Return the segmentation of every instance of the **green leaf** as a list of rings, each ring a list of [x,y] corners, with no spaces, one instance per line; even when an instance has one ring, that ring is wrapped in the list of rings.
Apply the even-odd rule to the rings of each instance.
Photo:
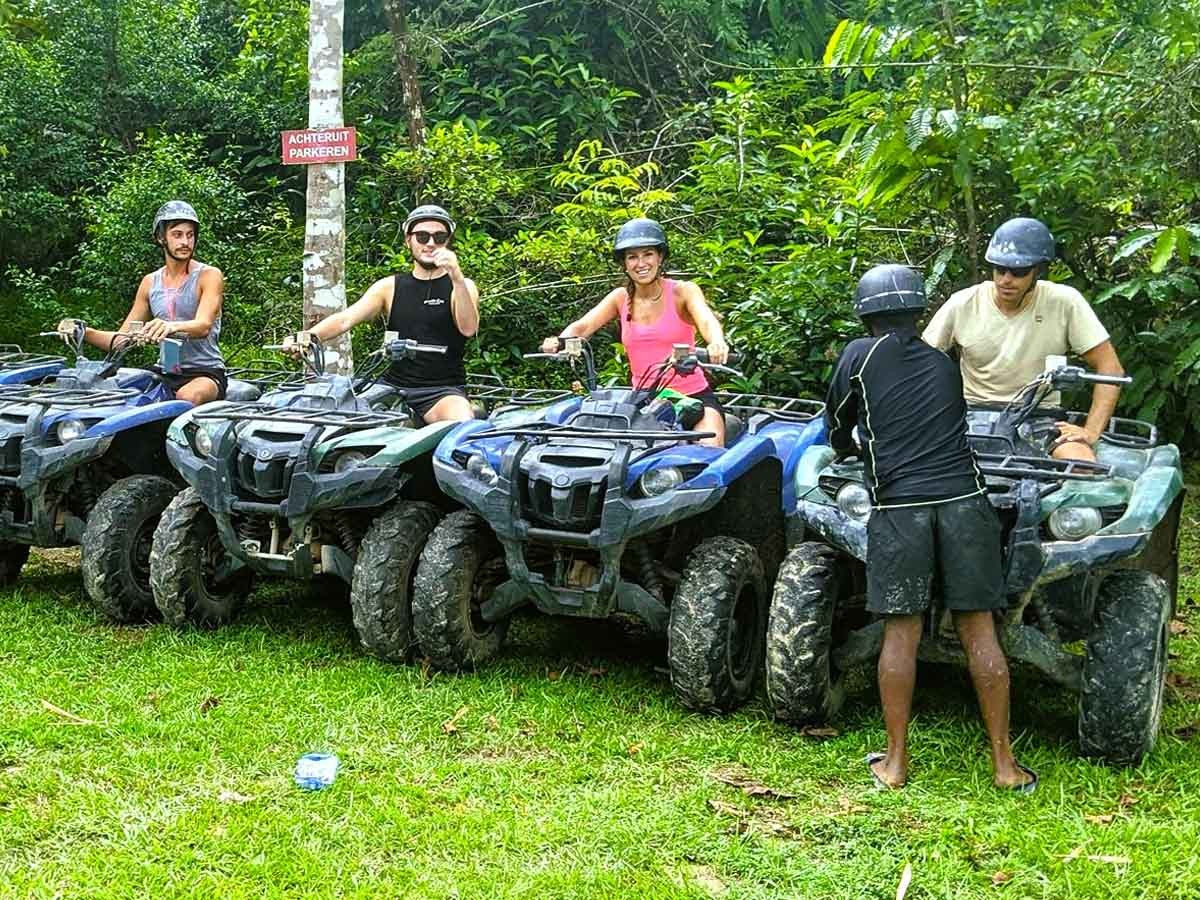
[[[1179,232],[1183,229],[1169,228],[1162,232],[1157,240],[1149,267],[1152,272],[1159,273],[1164,270],[1175,248]]]
[[[830,37],[825,49],[823,60],[824,65],[829,66],[833,65],[838,54],[839,44],[850,25],[853,24],[851,19],[843,19],[838,23]]]
[[[1130,256],[1156,239],[1161,234],[1161,229],[1140,229],[1123,238],[1118,244],[1112,258],[1113,264]]]

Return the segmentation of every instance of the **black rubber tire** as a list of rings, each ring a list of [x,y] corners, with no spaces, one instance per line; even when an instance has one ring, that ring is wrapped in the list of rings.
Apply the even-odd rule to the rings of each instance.
[[[752,544],[732,537],[715,537],[702,541],[690,554],[671,604],[668,631],[668,662],[672,685],[680,702],[691,710],[721,713],[735,709],[749,698],[763,663],[768,597],[768,589],[761,559]]]
[[[156,617],[157,612],[150,586],[149,559],[153,533],[164,510],[180,489],[165,477],[137,475],[117,481],[101,495],[89,515],[81,541],[83,579],[88,595],[107,618],[116,623],[143,621]]]
[[[509,620],[485,623],[478,614],[479,607],[508,576],[498,538],[484,520],[470,511],[460,510],[446,516],[432,534],[421,556],[417,572],[413,606],[414,626],[418,643],[434,669],[453,672],[474,668],[497,656],[506,636]]]
[[[775,719],[798,725],[818,724],[828,721],[840,708],[844,695],[840,679],[831,664],[832,636],[835,613],[849,577],[834,548],[819,542],[805,542],[792,549],[781,566],[775,584],[768,620],[766,642],[766,687],[769,702]]]
[[[10,542],[0,542],[0,588],[6,587],[17,581],[21,570],[28,558],[31,549],[29,545]]]
[[[1078,727],[1081,752],[1117,766],[1135,766],[1154,746],[1159,727],[1167,667],[1171,597],[1167,583],[1159,576],[1143,570],[1121,570],[1108,575],[1101,585],[1097,601],[1097,623],[1087,643],[1079,705]]]
[[[252,587],[252,573],[243,567],[219,587],[213,582],[212,573],[215,560],[225,555],[213,517],[194,488],[188,488],[176,496],[166,508],[154,533],[150,561],[150,582],[155,604],[167,624],[180,629],[189,625],[201,628],[215,628],[230,621],[244,603]]]
[[[389,662],[405,662],[410,658],[414,646],[412,616],[413,581],[418,558],[441,515],[437,507],[428,503],[402,500],[379,514],[371,524],[362,540],[355,564],[350,593],[350,600],[354,624],[363,646],[373,655]]]

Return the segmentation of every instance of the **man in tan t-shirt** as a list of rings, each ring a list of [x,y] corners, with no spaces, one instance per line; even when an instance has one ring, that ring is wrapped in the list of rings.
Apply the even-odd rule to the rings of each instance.
[[[1039,279],[1054,257],[1054,240],[1043,222],[1019,217],[1004,223],[994,233],[985,257],[993,266],[993,279],[957,292],[939,309],[922,334],[927,343],[945,351],[958,347],[967,403],[1008,402],[1043,370],[1048,354],[1081,356],[1090,369],[1104,375],[1125,374],[1105,327],[1080,293],[1070,286]],[[1095,460],[1093,448],[1112,416],[1121,389],[1111,385],[1095,385],[1087,420],[1083,427],[1065,422],[1056,423],[1060,433],[1052,452],[1056,458]],[[1057,392],[1046,399],[1050,405],[1059,405]]]

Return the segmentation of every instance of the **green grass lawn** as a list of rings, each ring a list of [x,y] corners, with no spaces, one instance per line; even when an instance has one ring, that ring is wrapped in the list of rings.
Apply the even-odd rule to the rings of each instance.
[[[906,866],[911,866],[910,897],[1200,897],[1200,633],[1199,507],[1185,508],[1182,588],[1163,734],[1155,753],[1136,770],[1111,770],[1076,757],[1074,702],[1065,692],[1022,678],[1014,684],[1013,728],[1019,757],[1043,778],[1039,792],[1022,798],[993,790],[969,682],[957,669],[923,668],[918,687],[910,787],[888,794],[872,791],[862,757],[885,742],[875,695],[852,698],[831,735],[806,736],[771,722],[761,701],[726,719],[687,714],[672,699],[659,644],[614,628],[523,619],[500,663],[477,675],[451,677],[375,662],[357,650],[347,608],[290,585],[263,589],[237,625],[211,633],[106,626],[85,602],[74,552],[36,555],[18,587],[0,593],[0,897],[81,897],[894,897]],[[290,777],[298,755],[330,749],[343,760],[337,783],[323,792],[301,792]],[[771,789],[775,795],[744,791],[738,781]]]

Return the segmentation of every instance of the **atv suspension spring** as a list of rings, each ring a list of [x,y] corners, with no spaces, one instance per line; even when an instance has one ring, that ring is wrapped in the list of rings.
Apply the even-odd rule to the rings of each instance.
[[[348,553],[356,555],[359,548],[359,538],[350,514],[344,511],[339,511],[334,514],[334,525],[343,549]]]
[[[651,594],[661,600],[663,596],[663,583],[649,546],[645,541],[637,541],[631,545],[642,586]]]

